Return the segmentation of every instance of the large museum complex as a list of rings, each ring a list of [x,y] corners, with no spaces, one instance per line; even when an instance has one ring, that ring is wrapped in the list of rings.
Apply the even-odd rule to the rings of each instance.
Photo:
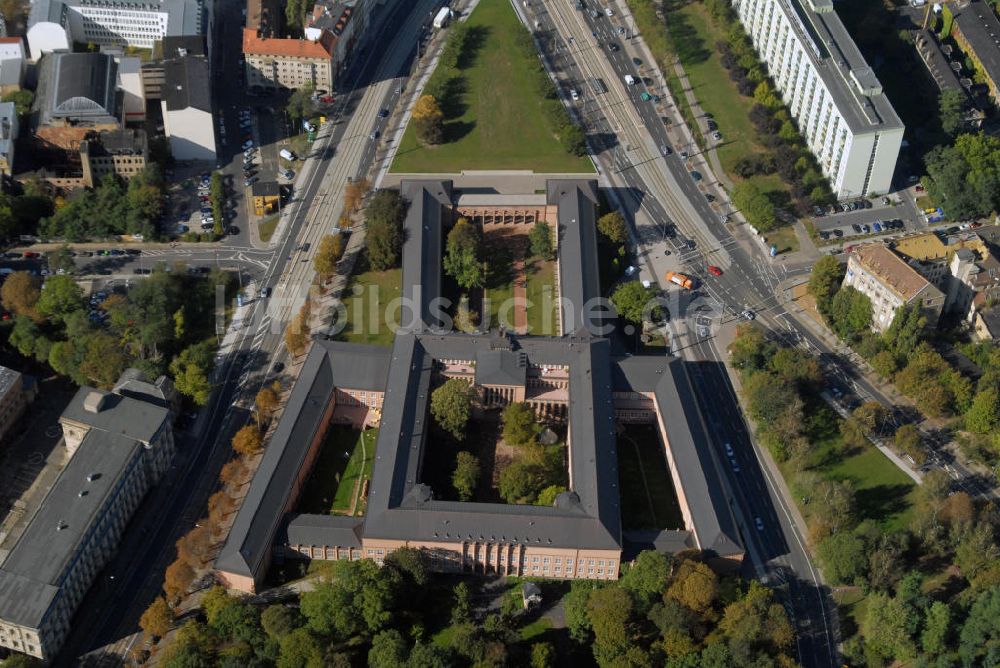
[[[474,207],[457,195],[448,181],[403,181],[402,193],[409,205],[404,232],[402,293],[413,315],[396,333],[392,348],[322,340],[314,341],[216,565],[217,574],[230,588],[252,592],[260,587],[272,562],[295,558],[332,560],[370,558],[380,562],[393,550],[406,546],[426,550],[434,568],[441,571],[562,578],[617,579],[622,560],[635,552],[634,542],[672,552],[698,548],[720,563],[738,564],[744,554],[712,447],[682,359],[669,356],[635,356],[617,352],[612,340],[595,332],[590,320],[604,314],[592,306],[600,296],[596,223],[598,205],[596,181],[550,180],[545,194],[526,195],[521,202],[506,194],[490,207],[478,193]],[[492,410],[516,401],[532,405],[540,421],[564,425],[568,485],[551,506],[449,501],[426,482],[424,467],[435,447],[429,406],[432,390],[450,377],[466,379],[475,392],[477,410]],[[556,229],[556,279],[559,295],[559,336],[513,335],[499,330],[477,335],[445,330],[435,309],[441,295],[443,238],[461,214],[481,225],[525,225],[544,215]],[[685,526],[635,537],[623,529],[616,438],[620,425],[648,423],[658,430]],[[372,476],[364,517],[295,513],[304,485],[331,425],[379,426]]]

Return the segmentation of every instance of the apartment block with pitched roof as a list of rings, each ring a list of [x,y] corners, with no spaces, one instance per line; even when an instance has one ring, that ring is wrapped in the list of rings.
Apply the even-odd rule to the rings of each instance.
[[[302,38],[285,36],[284,13],[280,3],[270,0],[249,0],[247,6],[247,20],[243,35],[243,51],[246,63],[247,83],[251,89],[297,89],[308,86],[315,90],[331,91],[337,75],[344,66],[354,46],[366,27],[367,19],[373,0],[319,0],[307,15]]]
[[[904,305],[921,304],[930,327],[935,326],[945,304],[945,294],[884,244],[868,244],[859,247],[848,256],[848,263],[843,285],[852,287],[869,297],[872,305],[872,329],[877,332],[885,331],[891,324],[899,307]]]

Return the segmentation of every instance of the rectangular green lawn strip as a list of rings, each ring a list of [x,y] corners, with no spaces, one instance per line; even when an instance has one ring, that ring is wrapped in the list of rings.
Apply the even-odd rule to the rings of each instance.
[[[500,324],[501,310],[504,320],[504,324],[508,330],[512,330],[514,326],[514,309],[512,305],[513,293],[513,280],[484,291],[484,299],[488,298],[490,302],[489,307],[489,312],[491,328],[497,328]]]
[[[535,260],[526,265],[526,296],[530,306],[527,312],[529,328],[529,333],[536,335],[558,335],[559,324],[558,320],[557,291],[555,283],[555,262]]]
[[[401,293],[401,269],[392,269],[384,272],[368,271],[354,276],[350,287],[345,291],[343,300],[346,310],[347,323],[337,336],[338,340],[354,343],[363,343],[386,346],[392,346],[394,331],[386,322],[387,318],[386,309],[392,300],[399,298]],[[398,308],[389,316],[399,319]],[[361,286],[361,293],[356,295],[357,286]],[[377,295],[377,300],[373,303],[373,295]]]
[[[362,432],[343,425],[332,425],[323,443],[300,499],[298,510],[304,513],[326,514],[331,513],[346,514],[350,508],[357,479],[370,479],[378,430],[370,429],[364,432],[365,443],[364,456],[362,445]],[[358,511],[363,510],[363,504],[359,502]]]
[[[362,432],[358,437],[343,473],[335,495],[332,507],[332,512],[347,514],[350,510],[356,482],[360,479],[370,479],[374,460],[374,454],[378,433],[378,429],[370,429]],[[358,511],[363,510],[364,505],[359,498]],[[359,495],[362,487],[358,487]]]
[[[617,438],[617,449],[623,525],[628,529],[680,529],[684,527],[683,519],[657,429],[651,425],[628,425]]]
[[[259,221],[259,236],[262,241],[269,242],[275,231],[280,218],[279,214],[274,214]]]
[[[535,91],[530,68],[538,64],[534,56],[525,61],[516,43],[517,32],[524,30],[508,0],[482,0],[467,21],[470,31],[484,30],[485,37],[469,67],[461,71],[465,81],[465,92],[461,96],[464,111],[461,116],[446,120],[446,136],[458,136],[452,142],[426,148],[418,142],[412,123],[407,128],[391,168],[392,172],[446,173],[472,169],[529,169],[539,172],[592,173],[593,166],[589,159],[568,155],[542,118],[541,105]],[[440,67],[432,76],[429,86],[448,75]]]

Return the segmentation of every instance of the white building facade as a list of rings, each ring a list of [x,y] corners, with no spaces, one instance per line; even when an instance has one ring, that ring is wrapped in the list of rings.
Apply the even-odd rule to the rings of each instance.
[[[889,191],[905,127],[894,111],[873,71],[866,63],[835,12],[830,0],[734,0],[733,6],[810,149],[839,199],[846,199],[883,194]]]
[[[33,0],[29,16],[27,36],[32,59],[37,60],[43,53],[71,49],[74,42],[134,47],[151,49],[156,42],[169,35],[204,35],[208,8],[205,0]]]

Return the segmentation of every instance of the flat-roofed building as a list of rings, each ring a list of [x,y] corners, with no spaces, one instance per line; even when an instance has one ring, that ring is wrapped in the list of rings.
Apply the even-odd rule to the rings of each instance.
[[[732,0],[733,6],[804,138],[837,197],[843,199],[882,194],[889,191],[905,128],[884,92],[880,82],[861,54],[836,13],[832,0]]]
[[[861,245],[848,255],[848,263],[843,285],[855,288],[870,299],[872,307],[872,329],[877,332],[885,331],[891,324],[899,307],[905,305],[919,304],[925,314],[928,326],[935,327],[945,303],[945,294],[882,243]]]
[[[73,614],[99,571],[113,555],[124,528],[148,489],[157,483],[175,455],[169,409],[153,403],[89,387],[81,387],[60,418],[68,462],[0,568],[0,646],[49,661],[56,656],[69,631]]]
[[[37,60],[45,53],[72,50],[74,41],[99,45],[129,46],[148,49],[168,35],[199,35],[205,33],[208,19],[205,0],[32,0],[29,14],[27,36],[32,59]]]
[[[126,129],[93,133],[80,144],[80,160],[82,171],[82,186],[95,187],[106,174],[114,174],[127,181],[144,170],[148,159],[148,145],[145,131],[140,129]]]

